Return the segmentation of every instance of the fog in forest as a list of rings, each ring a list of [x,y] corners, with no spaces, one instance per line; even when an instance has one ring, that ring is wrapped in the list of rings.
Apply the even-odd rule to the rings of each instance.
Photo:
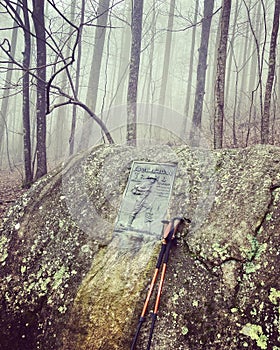
[[[0,58],[1,117],[0,122],[0,156],[1,168],[25,166],[25,171],[30,172],[28,183],[46,173],[45,161],[48,169],[72,155],[95,144],[112,142],[126,144],[186,144],[196,147],[218,148],[225,147],[244,147],[258,143],[279,144],[279,120],[278,116],[280,90],[279,79],[280,73],[278,39],[279,1],[241,0],[234,1],[150,0],[139,1],[123,0],[4,1],[0,0],[1,37]]]

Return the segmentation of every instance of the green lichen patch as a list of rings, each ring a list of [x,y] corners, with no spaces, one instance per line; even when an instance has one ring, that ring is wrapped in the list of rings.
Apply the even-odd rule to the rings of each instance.
[[[277,290],[276,288],[272,288],[270,289],[269,298],[270,302],[274,304],[275,305],[279,304],[280,300],[280,290]]]
[[[212,244],[213,254],[214,257],[222,260],[226,259],[229,255],[229,253],[228,249],[229,245],[227,244],[222,245],[217,242],[216,242]]]
[[[5,260],[7,259],[9,253],[8,252],[8,238],[5,236],[1,236],[0,239],[0,262],[3,266],[5,264]]]
[[[267,349],[267,337],[263,332],[262,327],[259,325],[252,324],[250,323],[245,324],[240,331],[240,333],[245,335],[256,341],[256,345],[261,349]]]
[[[187,335],[189,331],[187,327],[185,326],[183,326],[182,325],[181,330],[182,335]]]

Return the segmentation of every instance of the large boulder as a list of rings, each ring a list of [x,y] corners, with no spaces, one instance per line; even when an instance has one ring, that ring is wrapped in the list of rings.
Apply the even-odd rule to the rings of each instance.
[[[2,224],[0,243],[1,284],[0,325],[0,350],[50,350],[129,349],[134,335],[161,244],[159,237],[114,233],[114,225],[133,160],[160,162],[178,162],[178,167],[170,204],[169,216],[183,216],[192,220],[191,224],[180,227],[176,246],[172,248],[151,349],[197,350],[214,349],[280,349],[280,284],[279,280],[280,210],[280,148],[257,146],[251,148],[215,151],[164,146],[135,148],[126,146],[99,146],[77,156],[36,183],[8,212]],[[146,349],[151,319],[147,316],[136,349]]]

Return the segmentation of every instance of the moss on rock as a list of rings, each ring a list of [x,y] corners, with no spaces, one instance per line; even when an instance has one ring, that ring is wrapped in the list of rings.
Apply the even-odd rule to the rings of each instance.
[[[0,316],[0,347],[4,350],[47,350],[129,349],[156,260],[160,242],[152,237],[130,233],[119,235],[113,233],[114,223],[133,159],[158,162],[178,162],[178,167],[170,208],[170,216],[184,215],[192,220],[191,227],[182,228],[171,254],[153,341],[153,349],[199,350],[210,349],[276,349],[280,347],[279,321],[280,297],[279,273],[280,195],[280,148],[259,146],[246,149],[213,151],[191,149],[181,146],[172,148],[165,146],[136,148],[123,146],[99,146],[77,156],[36,183],[10,210],[4,220],[0,237],[1,295]],[[138,343],[138,350],[146,348],[149,328],[149,316]]]

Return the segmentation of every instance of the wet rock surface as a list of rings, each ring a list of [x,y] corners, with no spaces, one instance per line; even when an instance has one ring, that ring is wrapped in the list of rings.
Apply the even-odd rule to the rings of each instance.
[[[151,349],[192,349],[280,349],[280,284],[279,280],[280,192],[280,148],[259,146],[246,149],[213,151],[194,150],[181,146],[172,148],[166,146],[134,148],[123,146],[99,146],[77,156],[36,183],[8,212],[3,222],[0,239],[0,261],[1,267],[0,348],[4,350],[40,349],[45,350],[129,349],[136,328],[160,247],[160,240],[146,235],[139,236],[134,233],[114,234],[114,224],[132,161],[177,162],[178,167],[168,216],[184,216],[192,220],[191,226],[183,225],[171,253]],[[137,349],[146,349],[151,319],[148,314],[138,342]]]

